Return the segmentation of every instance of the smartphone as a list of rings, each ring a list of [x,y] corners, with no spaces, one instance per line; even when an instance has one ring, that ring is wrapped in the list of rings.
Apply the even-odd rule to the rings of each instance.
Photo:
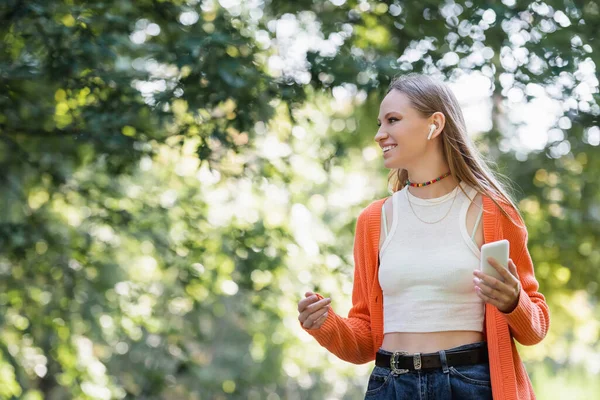
[[[498,261],[505,269],[508,269],[509,249],[509,241],[505,239],[502,240],[484,244],[481,248],[480,269],[484,273],[494,277],[503,282],[504,280],[494,267],[486,261],[488,257],[492,257]]]

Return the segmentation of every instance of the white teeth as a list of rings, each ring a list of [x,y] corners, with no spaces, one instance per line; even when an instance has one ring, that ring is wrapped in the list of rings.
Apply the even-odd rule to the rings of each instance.
[[[385,152],[397,146],[398,145],[389,145],[391,146],[387,146],[382,149],[383,151],[384,152]]]

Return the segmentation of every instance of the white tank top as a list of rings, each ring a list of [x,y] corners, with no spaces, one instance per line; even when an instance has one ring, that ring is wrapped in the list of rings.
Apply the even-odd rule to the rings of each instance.
[[[468,199],[458,186],[451,192],[441,197],[430,199],[422,199],[410,194],[406,186],[392,195],[393,220],[380,252],[379,282],[383,292],[384,332],[429,332],[458,330],[483,331],[484,303],[475,293],[472,271],[479,268],[480,250],[467,232],[466,217],[470,202],[476,195],[475,189],[461,181],[460,183],[469,197]],[[435,222],[448,213],[444,219],[434,224],[423,223],[415,214],[424,221]],[[481,212],[476,222],[475,229],[480,221]]]

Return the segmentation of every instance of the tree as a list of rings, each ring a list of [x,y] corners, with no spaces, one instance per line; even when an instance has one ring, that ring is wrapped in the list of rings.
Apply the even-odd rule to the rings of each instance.
[[[530,245],[540,281],[555,306],[582,288],[597,300],[598,253],[598,121],[597,84],[582,72],[599,61],[593,50],[599,11],[596,3],[516,3],[511,6],[476,1],[439,4],[398,2],[268,2],[260,5],[188,1],[7,1],[0,5],[0,206],[0,305],[0,398],[146,398],[263,397],[272,392],[284,396],[297,392],[317,398],[328,390],[325,380],[307,389],[307,375],[297,371],[301,357],[288,323],[298,299],[289,293],[301,283],[338,289],[351,278],[351,252],[354,218],[373,197],[385,195],[382,170],[361,155],[371,143],[371,121],[391,77],[407,71],[424,71],[452,79],[463,71],[479,71],[490,79],[498,114],[512,88],[533,99],[532,88],[558,86],[557,97],[569,106],[544,150],[523,155],[504,145],[505,153],[495,151],[509,133],[497,125],[477,142],[523,190],[521,202],[530,231]],[[286,44],[295,44],[277,24],[286,21],[328,39],[328,48],[308,47],[307,65],[285,67]],[[335,204],[344,174],[356,182],[382,182]],[[358,99],[342,110],[331,108],[330,99],[340,87]],[[314,232],[300,231],[307,219],[322,221]],[[581,323],[569,310],[559,311],[559,319]],[[328,279],[306,278],[309,270],[332,274]],[[551,340],[574,342],[564,330]],[[580,92],[582,82],[589,82],[591,95]],[[360,381],[348,386],[358,394]]]

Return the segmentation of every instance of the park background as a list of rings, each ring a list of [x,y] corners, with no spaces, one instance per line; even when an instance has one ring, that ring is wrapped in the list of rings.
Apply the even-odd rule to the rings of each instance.
[[[600,291],[600,144],[598,79],[600,7],[596,1],[532,1],[208,0],[125,0],[79,1],[3,0],[0,7],[0,399],[362,399],[373,363],[353,366],[328,353],[298,325],[297,303],[308,289],[332,298],[332,309],[345,316],[351,305],[353,237],[357,215],[371,201],[389,195],[380,149],[374,141],[379,104],[392,77],[410,72],[426,73],[447,81],[461,102],[471,137],[494,169],[509,177],[529,231],[529,247],[541,289],[551,309],[551,329],[543,342],[533,347],[518,346],[539,399],[590,399],[600,393]]]

